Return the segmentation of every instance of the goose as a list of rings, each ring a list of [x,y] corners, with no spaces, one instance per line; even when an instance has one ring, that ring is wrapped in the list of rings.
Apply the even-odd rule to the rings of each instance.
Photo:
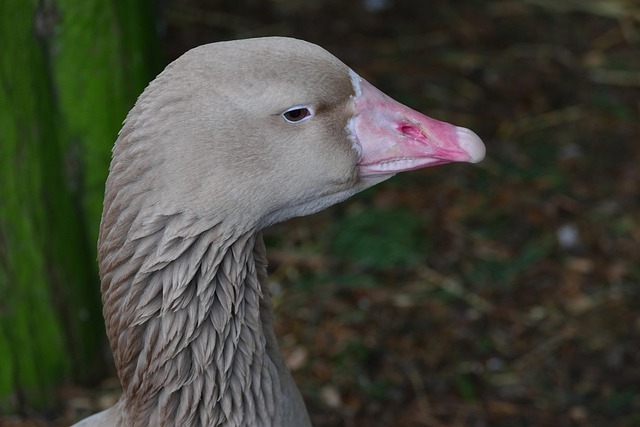
[[[341,201],[400,172],[451,162],[478,162],[485,156],[485,146],[474,132],[430,118],[388,97],[323,48],[309,42],[283,37],[268,37],[213,43],[194,48],[167,66],[146,88],[129,113],[114,145],[106,186],[98,244],[98,255],[105,326],[123,393],[117,404],[74,425],[79,426],[311,426],[304,403],[279,350],[273,328],[271,301],[266,272],[267,263],[261,229],[293,217],[311,214]]]

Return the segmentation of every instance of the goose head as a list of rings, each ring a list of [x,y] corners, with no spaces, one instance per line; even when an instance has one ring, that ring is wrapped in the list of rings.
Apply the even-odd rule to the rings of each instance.
[[[148,87],[128,117],[115,148],[110,181],[136,181],[142,209],[190,212],[196,217],[220,221],[229,218],[244,228],[261,228],[288,218],[316,212],[390,177],[397,172],[454,161],[476,162],[484,158],[484,145],[473,132],[430,118],[395,101],[377,89],[328,52],[316,45],[295,39],[272,37],[210,44],[193,49],[174,62]],[[123,183],[110,182],[107,187],[121,188]]]

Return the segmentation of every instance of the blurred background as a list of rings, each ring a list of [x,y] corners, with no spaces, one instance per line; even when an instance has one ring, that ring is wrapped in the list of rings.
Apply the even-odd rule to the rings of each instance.
[[[449,165],[403,174],[332,209],[270,228],[266,233],[279,341],[316,426],[639,426],[640,418],[640,6],[636,0],[432,0],[206,1],[2,0],[0,10],[0,426],[63,426],[114,403],[119,393],[102,325],[95,244],[111,147],[124,117],[143,88],[167,63],[201,43],[268,35],[292,36],[320,44],[390,96],[433,117],[473,129],[487,144],[487,159],[477,165]]]

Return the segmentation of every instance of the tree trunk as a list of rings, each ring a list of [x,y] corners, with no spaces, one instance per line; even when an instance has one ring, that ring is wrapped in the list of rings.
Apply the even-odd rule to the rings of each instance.
[[[97,278],[95,245],[111,148],[123,119],[137,96],[156,71],[155,15],[152,0],[132,2],[125,0],[3,0],[0,4],[0,120],[1,137],[0,152],[0,411],[16,412],[25,407],[49,406],[55,386],[66,380],[90,381],[104,374],[104,335]]]

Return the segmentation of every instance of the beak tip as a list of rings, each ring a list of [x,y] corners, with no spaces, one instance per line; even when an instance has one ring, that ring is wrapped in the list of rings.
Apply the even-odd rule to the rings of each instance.
[[[457,127],[457,132],[458,142],[460,146],[469,156],[469,163],[477,163],[484,159],[486,152],[486,148],[479,136],[469,129],[461,127]]]

